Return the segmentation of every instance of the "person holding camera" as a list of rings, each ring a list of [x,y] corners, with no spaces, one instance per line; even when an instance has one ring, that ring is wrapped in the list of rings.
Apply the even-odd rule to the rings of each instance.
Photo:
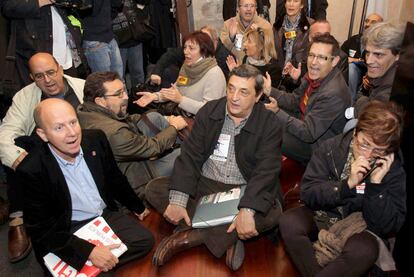
[[[73,17],[69,18],[70,13],[66,7],[57,4],[52,0],[28,0],[23,2],[18,0],[5,0],[1,2],[1,11],[4,16],[11,20],[11,39],[15,39],[15,61],[18,74],[19,83],[19,89],[33,82],[32,81],[28,64],[30,57],[39,52],[44,52],[52,54],[64,70],[64,74],[74,77],[85,78],[89,70],[86,58],[83,52],[81,44],[81,34],[80,29]]]

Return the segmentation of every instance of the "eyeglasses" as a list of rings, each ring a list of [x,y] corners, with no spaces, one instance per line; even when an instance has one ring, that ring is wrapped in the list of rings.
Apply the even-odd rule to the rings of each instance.
[[[331,56],[319,55],[313,53],[309,53],[308,56],[308,60],[314,60],[312,59],[316,58],[317,62],[322,63],[326,62],[331,59],[331,60],[335,57]]]
[[[112,94],[107,94],[103,95],[104,98],[111,97],[116,97],[121,98],[125,95],[123,94],[127,94],[127,92],[125,88],[125,87],[121,89]]]
[[[55,70],[53,69],[49,70],[45,71],[47,72],[43,72],[32,74],[34,80],[37,81],[41,81],[45,79],[46,75],[51,78],[54,77],[56,77],[58,70],[58,69]]]
[[[388,148],[375,148],[365,141],[360,142],[361,138],[357,136],[359,135],[355,135],[355,142],[357,146],[361,151],[365,152],[369,152],[374,156],[378,157],[379,156],[384,156],[388,154]]]
[[[239,7],[246,9],[250,8],[254,8],[257,6],[254,4],[242,4],[244,5],[239,5]]]

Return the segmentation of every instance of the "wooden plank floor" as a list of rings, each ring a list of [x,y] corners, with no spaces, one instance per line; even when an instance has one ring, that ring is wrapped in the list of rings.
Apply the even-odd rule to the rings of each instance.
[[[299,275],[293,267],[288,257],[283,248],[282,242],[275,245],[265,236],[259,238],[245,243],[246,257],[242,266],[236,273],[229,270],[225,263],[225,257],[217,259],[209,252],[205,246],[201,246],[179,253],[174,257],[164,266],[157,268],[152,265],[151,260],[156,247],[161,240],[172,233],[174,227],[163,219],[156,211],[152,210],[150,215],[143,223],[146,227],[150,229],[155,237],[156,243],[151,252],[144,258],[125,265],[118,269],[116,273],[116,277],[142,276],[149,277],[226,277],[232,276],[243,277],[253,277],[258,276],[265,277],[269,276],[276,277],[295,277]]]
[[[152,277],[227,277],[231,276],[244,277],[271,277],[293,277],[300,276],[293,266],[283,247],[283,243],[274,244],[265,236],[249,241],[245,243],[246,256],[242,266],[237,272],[233,272],[225,265],[225,257],[217,259],[209,252],[205,246],[201,246],[179,253],[174,257],[165,265],[159,268],[154,267],[151,262],[154,251],[161,240],[172,233],[174,226],[165,221],[161,215],[153,210],[143,223],[153,234],[156,240],[156,244],[150,253],[144,258],[140,260],[132,262],[119,268],[115,274],[119,277],[139,276]],[[284,194],[290,191],[285,197],[285,208],[291,208],[299,205],[299,189],[291,190],[295,185],[299,183],[304,171],[304,167],[291,160],[283,158],[280,179],[281,187]]]

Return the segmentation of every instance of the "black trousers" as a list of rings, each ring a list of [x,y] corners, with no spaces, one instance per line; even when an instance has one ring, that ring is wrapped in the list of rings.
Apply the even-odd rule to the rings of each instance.
[[[119,262],[115,268],[115,269],[122,265],[131,261],[145,256],[152,248],[154,244],[154,239],[150,231],[140,224],[133,218],[120,212],[111,211],[107,209],[105,209],[102,215],[114,232],[129,249],[119,257]],[[91,220],[91,219],[82,221],[72,222],[71,233],[75,232]],[[115,276],[114,270],[107,272],[103,272],[98,276]],[[42,266],[45,271],[45,276],[50,276],[48,270],[43,266]]]
[[[236,243],[238,236],[235,230],[231,233],[227,233],[227,230],[230,224],[227,224],[203,229],[204,235],[203,242],[213,255],[217,257],[221,257],[229,247]],[[169,177],[162,177],[153,180],[147,184],[146,191],[146,199],[159,213],[163,214],[169,203],[169,192],[168,188],[169,182]],[[200,197],[214,193],[229,190],[235,186],[226,184],[203,177],[202,176],[197,184],[197,194],[195,198],[190,198],[187,207],[187,211],[190,218],[192,218],[194,214],[196,205]],[[256,213],[255,218],[256,230],[260,233],[271,229],[278,224],[282,209],[280,202],[276,198],[274,204],[267,214]],[[180,229],[189,228],[182,220],[178,228]]]
[[[317,240],[317,236],[319,231],[313,218],[314,214],[312,210],[305,206],[303,206],[286,211],[280,218],[279,228],[287,251],[299,272],[303,276],[351,276],[361,276],[365,274],[372,268],[376,261],[378,254],[378,243],[375,237],[368,232],[364,232],[351,236],[345,244],[342,253],[334,260],[322,268],[318,263],[314,254],[313,242]]]

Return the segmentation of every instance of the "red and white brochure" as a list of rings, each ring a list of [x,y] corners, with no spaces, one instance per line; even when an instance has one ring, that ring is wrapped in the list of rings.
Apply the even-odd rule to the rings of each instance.
[[[85,225],[73,234],[80,238],[84,239],[96,245],[122,244],[119,247],[110,251],[117,257],[121,256],[127,249],[126,245],[119,239],[104,219],[103,217],[97,217]],[[88,260],[79,272],[61,259],[53,253],[49,253],[43,257],[46,266],[54,277],[95,277],[100,273],[100,269],[96,267]]]

